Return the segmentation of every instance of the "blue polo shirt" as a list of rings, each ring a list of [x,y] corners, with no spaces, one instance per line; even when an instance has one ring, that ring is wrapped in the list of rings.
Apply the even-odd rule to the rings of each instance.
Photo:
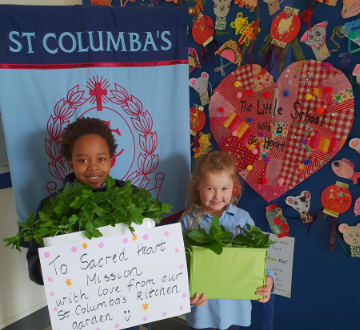
[[[223,329],[227,329],[233,325],[237,325],[245,327],[251,325],[251,310],[252,308],[250,300],[215,299],[208,299],[208,303],[202,307],[194,306],[191,309],[191,313],[186,314],[186,320],[191,327],[198,329],[208,328]],[[232,238],[240,232],[240,228],[243,228],[247,224],[254,226],[254,222],[248,213],[232,204],[230,202],[219,219],[221,225],[223,225],[226,230],[233,233]],[[211,221],[213,217],[204,212],[204,216],[200,219],[198,223],[208,234]],[[190,219],[190,215],[188,214],[183,217],[181,222],[183,232],[189,227]],[[275,282],[275,278],[273,273],[267,266],[266,271],[266,275],[272,276]],[[197,210],[195,210],[193,214],[193,222],[197,215]]]

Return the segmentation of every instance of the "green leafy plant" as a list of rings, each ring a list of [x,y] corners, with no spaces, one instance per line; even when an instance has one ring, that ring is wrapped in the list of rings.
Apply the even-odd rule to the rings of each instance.
[[[202,246],[213,251],[218,255],[222,254],[223,247],[246,248],[267,248],[276,243],[276,242],[269,240],[269,234],[263,234],[260,228],[246,224],[246,228],[240,228],[244,234],[241,233],[237,235],[232,240],[231,237],[232,233],[225,230],[225,228],[221,225],[217,216],[214,216],[209,229],[209,234],[207,234],[205,230],[199,226],[197,229],[191,230],[184,237],[185,246],[188,248],[191,246]],[[271,260],[273,258],[267,258]]]
[[[39,213],[39,219],[35,221],[33,212],[31,212],[28,220],[24,223],[18,221],[18,225],[23,228],[16,236],[9,238],[5,238],[6,246],[16,247],[20,252],[19,241],[21,236],[27,243],[33,239],[39,246],[44,246],[43,241],[43,237],[49,237],[81,231],[85,231],[85,236],[89,239],[102,236],[101,232],[97,228],[109,225],[114,226],[118,223],[124,224],[133,232],[134,230],[130,223],[141,224],[144,218],[151,218],[158,224],[162,218],[162,213],[170,213],[171,205],[155,200],[147,190],[135,188],[132,186],[130,181],[125,182],[124,187],[120,188],[115,186],[115,180],[108,175],[104,181],[107,188],[105,192],[93,192],[91,186],[78,183],[72,185],[68,182],[62,191],[52,198],[48,202]]]

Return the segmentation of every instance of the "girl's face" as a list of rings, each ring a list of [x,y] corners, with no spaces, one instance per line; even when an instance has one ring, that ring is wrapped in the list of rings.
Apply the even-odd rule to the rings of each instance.
[[[226,205],[231,201],[234,184],[232,179],[229,173],[223,172],[214,172],[208,174],[206,178],[199,183],[198,189],[200,194],[200,198],[203,209],[203,211],[207,213],[211,216],[217,215],[219,218],[225,209]]]

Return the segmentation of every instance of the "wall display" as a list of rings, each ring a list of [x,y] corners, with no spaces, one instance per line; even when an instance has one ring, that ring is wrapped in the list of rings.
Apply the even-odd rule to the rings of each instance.
[[[326,28],[328,24],[325,20],[324,22],[316,24],[309,30],[304,33],[300,40],[306,44],[311,47],[317,60],[322,61],[329,57],[330,55],[329,51],[325,43],[326,35]]]
[[[202,106],[209,104],[210,99],[209,98],[208,88],[209,84],[209,74],[205,72],[204,72],[197,78],[191,78],[189,82],[190,86],[195,89],[195,91],[199,93],[200,100]]]
[[[281,208],[276,204],[273,204],[266,207],[266,217],[273,233],[277,235],[278,238],[286,237],[289,236],[289,226],[284,216]]]
[[[333,251],[334,246],[335,242],[336,226],[337,218],[340,214],[346,212],[350,208],[352,200],[351,194],[348,190],[348,185],[338,181],[336,183],[324,189],[321,195],[321,201],[324,208],[322,211],[322,218],[325,219],[326,218],[332,220],[332,224],[330,238],[329,251]]]
[[[359,154],[360,152],[360,139],[358,138],[354,138],[349,141],[349,146],[353,149],[357,151]]]
[[[238,41],[239,45],[244,44],[249,47],[250,42],[256,39],[256,34],[261,31],[260,30],[258,21],[256,20],[250,23],[248,21],[248,17],[243,17],[243,13],[239,12],[236,17],[236,18],[232,23],[231,21],[230,27],[235,29],[235,35],[241,34],[240,35],[240,37]]]
[[[358,15],[360,12],[360,1],[358,0],[343,0],[343,6],[342,11],[341,13],[343,18],[349,18]]]
[[[190,312],[189,295],[186,260],[180,223],[156,228],[143,230],[133,235],[129,230],[126,234],[99,238],[63,245],[41,248],[39,252],[48,306],[51,320],[52,328],[60,329],[83,329],[89,327],[101,329],[122,329]]]
[[[300,213],[300,217],[303,223],[308,223],[313,221],[313,219],[310,213],[310,203],[311,195],[309,191],[303,191],[300,195],[295,197],[291,196],[287,196],[285,201],[287,205],[291,206],[293,208]]]
[[[277,242],[268,248],[267,249],[268,257],[275,259],[276,261],[267,260],[267,266],[273,271],[275,276],[274,289],[273,293],[284,297],[291,298],[292,276],[293,271],[294,253],[295,238],[291,237],[287,237],[279,238],[275,235],[270,233],[270,240]],[[265,231],[264,234],[268,234]]]
[[[287,192],[319,170],[332,159],[344,144],[351,129],[354,118],[354,100],[352,86],[344,74],[327,63],[311,60],[293,63],[284,70],[277,83],[274,83],[272,76],[258,65],[244,65],[225,77],[214,91],[209,107],[210,128],[220,149],[234,155],[239,173],[252,189],[268,202]]]
[[[349,159],[343,158],[340,160],[336,160],[331,163],[331,167],[334,173],[338,176],[342,178],[350,179],[352,180],[354,184],[360,184],[360,173],[355,172],[354,169],[355,165],[348,160]]]
[[[215,72],[221,72],[224,77],[225,75],[224,68],[225,68],[231,64],[231,63],[236,64],[240,66],[242,58],[242,54],[238,45],[236,41],[231,40],[227,40],[215,53],[215,54],[220,55],[220,66],[214,69]],[[223,59],[227,59],[229,62],[225,64],[223,64]]]
[[[355,216],[356,216],[360,215],[360,196],[356,201],[354,206],[354,210]]]
[[[239,7],[244,7],[249,8],[252,13],[258,4],[258,0],[235,0],[234,3],[235,5],[239,4]]]
[[[318,2],[321,3],[326,4],[332,6],[336,6],[336,4],[338,0],[313,0]]]
[[[195,136],[196,134],[202,130],[205,124],[206,118],[205,114],[204,113],[204,108],[195,104],[194,104],[192,108],[190,108],[190,134]]]
[[[338,228],[341,233],[343,233],[343,236],[345,241],[350,247],[351,256],[354,257],[360,257],[360,223],[359,223],[355,226],[350,226],[344,223],[340,224]]]
[[[354,49],[352,49],[351,41],[352,42],[353,42],[359,46],[360,46],[360,19],[356,20],[354,20],[346,23],[340,28],[339,37],[346,36],[348,39],[348,51],[350,54],[358,52],[360,48]],[[341,54],[338,56],[342,57],[345,55]]]
[[[195,49],[195,48],[188,47],[188,51],[189,69],[189,73],[190,73],[196,68],[201,68],[201,65],[199,60],[198,55]]]
[[[214,14],[216,15],[215,26],[215,30],[225,30],[226,28],[226,17],[229,13],[230,9],[231,0],[213,0],[214,2]]]
[[[273,15],[274,14],[278,11],[280,10],[280,4],[279,0],[264,0],[264,2],[268,4],[269,14],[269,15]]]
[[[196,146],[197,145],[193,150],[195,154],[194,153],[194,158],[197,158],[202,155],[206,153],[209,147],[212,145],[210,141],[211,135],[210,133],[206,134],[205,134],[201,132],[199,134],[199,138],[196,142]]]

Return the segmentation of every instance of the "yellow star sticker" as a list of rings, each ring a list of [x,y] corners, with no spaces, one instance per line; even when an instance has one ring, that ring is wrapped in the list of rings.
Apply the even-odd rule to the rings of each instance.
[[[137,235],[135,234],[133,234],[132,238],[134,242],[137,240]]]
[[[70,279],[67,279],[65,282],[67,286],[71,286],[72,284]]]
[[[148,309],[149,304],[145,302],[145,304],[142,304],[144,312],[145,311]]]
[[[83,243],[82,245],[83,249],[87,249],[88,247],[86,243]]]

